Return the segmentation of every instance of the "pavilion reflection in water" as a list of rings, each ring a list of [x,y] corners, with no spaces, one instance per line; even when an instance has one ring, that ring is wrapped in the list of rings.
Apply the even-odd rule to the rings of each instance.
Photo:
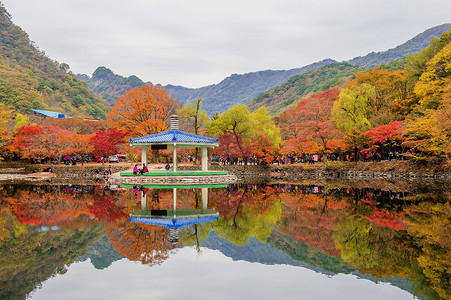
[[[177,243],[179,239],[179,229],[188,226],[217,221],[220,215],[213,209],[208,209],[208,188],[213,187],[218,188],[228,186],[226,185],[190,185],[188,186],[141,186],[141,189],[167,189],[172,188],[173,192],[173,198],[172,209],[148,209],[148,193],[142,192],[141,195],[141,210],[136,210],[131,213],[129,217],[131,223],[140,223],[165,227],[170,229],[169,240],[172,243]],[[192,208],[188,209],[184,208],[180,209],[177,208],[177,190],[180,188],[201,188],[201,205],[200,209],[196,208]]]

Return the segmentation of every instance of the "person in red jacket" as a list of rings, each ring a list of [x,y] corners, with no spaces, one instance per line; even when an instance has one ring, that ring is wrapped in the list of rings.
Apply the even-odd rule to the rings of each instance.
[[[148,172],[148,170],[147,166],[143,163],[143,167],[141,171],[141,175],[143,175],[143,174]]]

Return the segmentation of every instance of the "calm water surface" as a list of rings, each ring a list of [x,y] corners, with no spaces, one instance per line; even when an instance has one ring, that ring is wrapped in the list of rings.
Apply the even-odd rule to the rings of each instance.
[[[426,299],[450,298],[451,260],[451,191],[445,186],[422,186],[413,188],[397,182],[392,187],[374,183],[373,188],[353,188],[330,184],[320,186],[311,184],[233,185],[216,188],[174,188],[60,185],[56,186],[30,186],[8,185],[0,186],[0,299],[193,299]]]

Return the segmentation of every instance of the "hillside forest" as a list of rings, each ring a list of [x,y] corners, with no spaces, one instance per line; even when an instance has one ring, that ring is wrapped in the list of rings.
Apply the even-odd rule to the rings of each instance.
[[[226,163],[238,163],[303,162],[320,159],[349,161],[356,160],[410,159],[421,160],[428,158],[447,159],[451,152],[451,30],[432,40],[421,52],[371,68],[359,67],[346,62],[328,64],[294,76],[283,83],[259,95],[247,105],[240,103],[210,117],[204,109],[204,100],[198,96],[193,102],[183,105],[161,85],[146,84],[132,76],[126,79],[118,77],[106,68],[99,68],[93,78],[109,77],[132,88],[127,92],[111,88],[108,101],[118,96],[112,108],[83,81],[73,74],[67,64],[52,61],[30,41],[26,33],[11,22],[11,16],[0,6],[1,53],[0,60],[0,153],[1,159],[12,160],[52,161],[59,163],[63,157],[77,155],[106,156],[119,153],[128,154],[131,160],[137,159],[139,151],[128,146],[126,142],[129,138],[143,136],[168,130],[169,115],[179,114],[182,122],[181,128],[188,132],[219,138],[220,146],[209,154]],[[31,114],[30,109],[52,110],[72,115],[67,119],[47,119]],[[171,154],[161,151],[155,158],[170,159]],[[193,154],[186,150],[179,152],[180,158]]]

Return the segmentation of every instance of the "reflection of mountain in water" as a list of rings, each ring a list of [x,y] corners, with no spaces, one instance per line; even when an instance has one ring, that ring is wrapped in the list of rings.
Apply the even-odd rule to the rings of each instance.
[[[220,252],[236,261],[241,260],[249,262],[256,262],[269,265],[282,264],[297,266],[306,266],[306,264],[300,261],[292,259],[291,257],[284,252],[259,241],[255,237],[251,237],[250,242],[244,246],[240,247],[218,236],[213,230],[203,242],[202,240],[202,246],[214,250],[219,250]]]
[[[124,257],[116,252],[109,238],[105,234],[99,241],[91,246],[86,252],[84,256],[80,257],[78,261],[84,261],[89,258],[93,266],[97,269],[103,269],[107,268],[115,261],[121,260]]]
[[[274,230],[269,239],[267,244],[261,242],[257,239],[252,237],[247,245],[241,247],[233,244],[226,240],[218,236],[215,232],[211,232],[206,239],[202,242],[202,246],[213,250],[217,250],[236,261],[241,260],[249,262],[256,262],[269,265],[283,264],[303,267],[328,276],[333,276],[339,273],[352,274],[360,278],[369,280],[376,283],[388,283],[401,289],[406,291],[411,292],[412,288],[412,283],[406,279],[395,277],[378,279],[367,274],[365,275],[359,274],[356,269],[352,267],[340,258],[317,251],[312,249],[305,244],[286,234],[275,231]]]
[[[357,270],[353,268],[339,257],[327,254],[309,247],[308,245],[299,241],[298,239],[287,234],[274,229],[268,240],[268,244],[277,249],[279,249],[294,259],[300,261],[304,262],[310,266],[324,270],[333,274],[339,273],[348,274]]]
[[[338,257],[326,254],[320,251],[315,250],[295,238],[290,236],[275,229],[266,243],[262,243],[258,239],[251,237],[250,242],[242,247],[236,245],[218,236],[213,230],[202,242],[202,246],[209,249],[217,250],[236,261],[243,260],[241,261],[254,262],[270,265],[276,265],[280,264],[303,267],[328,276],[333,276],[337,274],[352,274],[360,278],[369,280],[376,283],[388,283],[401,289],[411,292],[412,283],[405,279],[396,277],[384,279],[375,278],[370,275],[359,274],[356,269],[351,266]],[[103,236],[100,240],[89,248],[86,252],[84,256],[80,257],[78,261],[84,261],[90,257],[92,265],[97,269],[104,269],[109,267],[115,261],[120,260],[124,257],[116,252],[110,240],[107,236]]]

